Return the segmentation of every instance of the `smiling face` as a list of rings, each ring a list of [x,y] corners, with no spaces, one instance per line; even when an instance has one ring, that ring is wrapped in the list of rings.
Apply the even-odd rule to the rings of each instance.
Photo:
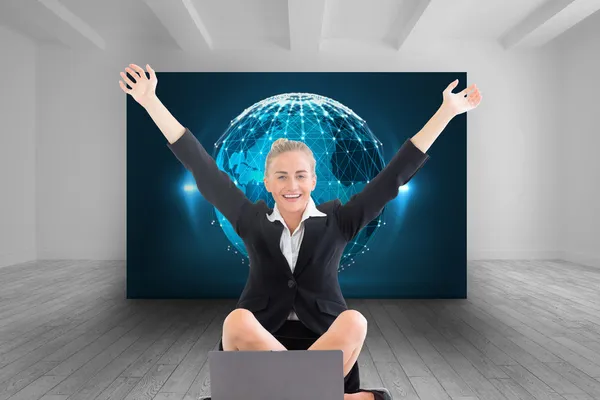
[[[316,175],[312,173],[311,157],[303,151],[297,150],[292,151],[286,151],[274,157],[270,164],[264,181],[267,191],[272,194],[280,213],[294,214],[298,213],[302,214],[307,206],[310,196],[316,185]]]

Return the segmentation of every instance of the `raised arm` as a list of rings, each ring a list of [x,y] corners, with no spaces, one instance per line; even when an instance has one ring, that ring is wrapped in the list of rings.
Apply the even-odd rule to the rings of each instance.
[[[386,204],[398,195],[398,188],[408,182],[430,157],[425,153],[441,133],[454,116],[470,110],[478,106],[482,98],[475,84],[456,94],[452,93],[452,89],[458,84],[458,80],[454,80],[443,92],[443,104],[418,133],[404,143],[385,168],[358,193],[351,197],[347,204],[340,204],[336,212],[339,227],[346,239],[350,241],[365,226],[380,214]]]
[[[124,84],[120,81],[121,88],[143,106],[166,138],[170,149],[179,160],[192,174],[199,190],[206,200],[215,206],[230,222],[238,235],[243,236],[241,219],[244,207],[250,205],[250,201],[240,189],[236,186],[225,172],[219,169],[215,161],[207,152],[191,131],[180,124],[160,101],[155,93],[157,82],[156,73],[147,65],[150,78],[148,79],[144,70],[134,64],[130,64],[130,68],[125,68],[134,78],[137,82],[132,82],[122,71],[121,76],[132,89],[127,89]]]
[[[150,78],[148,78],[145,71],[140,67],[134,64],[131,64],[124,70],[133,77],[134,81],[128,78],[124,71],[119,74],[123,79],[132,89],[128,89],[122,81],[119,81],[120,86],[124,92],[131,95],[148,113],[170,144],[178,140],[185,133],[185,128],[181,125],[161,102],[156,95],[157,78],[154,70],[147,64],[146,67]]]
[[[243,216],[244,207],[251,205],[251,201],[246,196],[234,183],[226,172],[219,169],[214,159],[209,154],[189,129],[185,128],[184,133],[178,140],[167,145],[180,161],[193,175],[199,190],[206,200],[215,206],[227,219],[232,225],[238,235],[243,238]]]
[[[346,240],[350,241],[359,233],[361,229],[380,214],[386,204],[398,195],[398,188],[408,182],[412,177],[424,164],[430,157],[417,148],[410,139],[405,141],[389,163],[360,192],[354,195],[344,204],[340,203],[336,210],[337,220],[339,228]]]

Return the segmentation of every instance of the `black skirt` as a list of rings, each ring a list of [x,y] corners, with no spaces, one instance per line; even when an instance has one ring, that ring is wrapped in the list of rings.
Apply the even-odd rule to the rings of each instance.
[[[280,341],[287,350],[307,350],[320,336],[308,328],[300,320],[286,320],[282,327],[273,335],[276,339]],[[344,378],[344,393],[355,393],[359,391],[360,384],[358,360],[353,366],[348,374]],[[219,344],[219,351],[223,351],[222,338]]]

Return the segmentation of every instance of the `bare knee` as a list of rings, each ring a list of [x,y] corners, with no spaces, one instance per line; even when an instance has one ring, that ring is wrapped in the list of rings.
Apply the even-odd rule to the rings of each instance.
[[[347,334],[349,339],[356,342],[360,342],[364,341],[367,334],[368,322],[366,318],[357,310],[350,309],[341,313],[338,317],[341,321]]]
[[[251,311],[243,308],[236,308],[228,314],[223,323],[223,336],[227,335],[230,339],[237,340],[248,337],[256,326],[256,319]]]

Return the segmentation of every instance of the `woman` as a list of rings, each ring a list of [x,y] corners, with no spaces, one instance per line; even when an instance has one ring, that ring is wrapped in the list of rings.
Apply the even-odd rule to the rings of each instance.
[[[245,195],[217,165],[192,133],[178,122],[155,96],[157,78],[153,69],[147,64],[148,77],[141,67],[131,64],[125,70],[134,78],[133,82],[122,72],[121,88],[143,106],[169,142],[168,146],[185,167],[191,171],[202,195],[224,215],[244,241],[250,260],[249,278],[235,309],[225,318],[219,349],[225,351],[248,350],[342,350],[345,400],[354,399],[390,400],[392,395],[385,389],[360,389],[358,365],[357,361],[367,333],[367,319],[356,310],[349,310],[342,295],[337,277],[337,269],[344,249],[363,227],[379,215],[386,203],[397,196],[398,187],[408,182],[430,157],[425,153],[453,117],[476,107],[482,98],[475,84],[456,94],[452,93],[459,80],[453,81],[443,92],[443,104],[418,134],[405,142],[385,168],[358,193],[343,205],[336,199],[316,206],[311,196],[316,184],[315,159],[313,153],[303,142],[279,139],[274,142],[265,162],[264,185],[275,201],[274,209],[269,208],[264,201],[252,203]]]

